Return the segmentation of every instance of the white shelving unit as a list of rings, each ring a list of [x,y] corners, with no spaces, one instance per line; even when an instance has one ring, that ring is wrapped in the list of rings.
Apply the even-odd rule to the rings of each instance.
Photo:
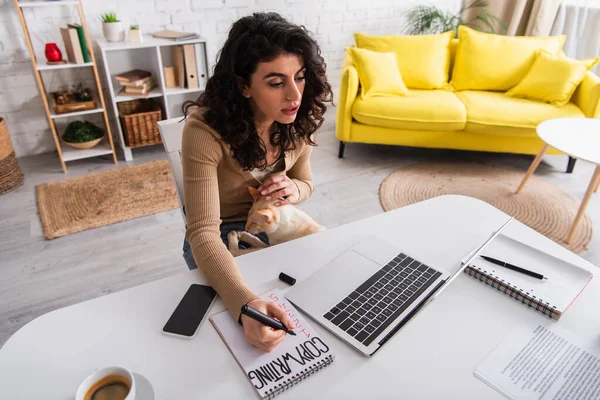
[[[46,113],[63,171],[67,172],[66,162],[81,159],[111,154],[114,162],[117,163],[117,159],[113,144],[109,121],[105,111],[105,104],[94,54],[91,47],[91,43],[82,6],[80,0],[40,1],[13,0],[24,32],[27,46],[30,55],[33,71]],[[86,44],[89,50],[91,62],[78,64],[70,63],[55,65],[49,65],[38,62],[24,14],[22,9],[37,7],[60,7],[63,6],[75,6],[79,16],[80,23],[84,30]],[[98,105],[95,109],[56,114],[51,106],[50,96],[47,92],[43,79],[42,72],[70,69],[72,68],[91,68],[95,80],[96,92],[94,97]],[[59,131],[55,121],[67,118],[84,116],[91,114],[102,114],[105,130],[106,139],[94,148],[88,149],[74,149],[64,144],[59,137]]]
[[[108,96],[112,105],[113,114],[117,122],[119,142],[124,154],[125,160],[129,161],[133,159],[132,148],[128,147],[124,139],[123,128],[119,116],[117,103],[145,98],[154,98],[161,106],[163,120],[182,116],[181,107],[184,101],[196,99],[204,89],[209,76],[206,40],[202,38],[186,41],[178,41],[156,38],[148,35],[143,37],[143,43],[115,42],[108,42],[103,39],[98,39],[97,43],[101,51],[105,73],[108,84]],[[197,72],[199,80],[199,88],[166,88],[163,66],[173,66],[171,46],[193,44],[195,49]],[[119,95],[121,86],[114,76],[135,69],[150,71],[157,81],[157,85],[147,96],[133,96]]]

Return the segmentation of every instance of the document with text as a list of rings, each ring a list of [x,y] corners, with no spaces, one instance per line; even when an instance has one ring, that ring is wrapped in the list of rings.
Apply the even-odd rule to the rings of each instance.
[[[475,370],[475,375],[510,399],[550,399],[555,400],[600,399],[600,338],[596,343],[585,342],[582,338],[552,322],[541,324],[528,323],[519,326],[498,345]]]

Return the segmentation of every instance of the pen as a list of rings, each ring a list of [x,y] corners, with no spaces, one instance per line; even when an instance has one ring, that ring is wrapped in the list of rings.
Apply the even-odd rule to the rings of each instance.
[[[274,329],[278,330],[282,330],[287,333],[291,335],[296,335],[293,331],[284,326],[281,322],[276,320],[261,312],[247,305],[243,305],[241,309],[241,313]]]
[[[538,279],[548,279],[541,274],[540,274],[517,266],[500,260],[495,259],[491,257],[481,255],[479,256],[490,262],[504,267],[508,269],[513,270]]]

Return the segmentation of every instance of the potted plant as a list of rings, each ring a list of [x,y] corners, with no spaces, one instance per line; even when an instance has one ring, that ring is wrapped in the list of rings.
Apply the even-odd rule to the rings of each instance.
[[[123,27],[123,25],[121,21],[117,19],[116,14],[111,12],[112,13],[104,13],[101,18],[103,25],[103,33],[106,40],[110,42],[117,42],[124,41],[125,37],[125,33]]]
[[[491,14],[485,9],[488,5],[487,1],[483,0],[476,0],[466,4],[455,14],[440,9],[431,5],[424,5],[416,6],[408,12],[403,31],[408,34],[412,35],[431,34],[437,34],[449,31],[458,31],[458,26],[465,25],[483,31],[494,32],[497,26],[502,33],[506,33],[506,27],[502,20]],[[469,9],[479,9],[474,18],[470,20],[466,20],[462,18],[462,14]]]
[[[88,121],[72,121],[67,127],[62,137],[64,143],[72,147],[82,149],[88,149],[93,147],[100,143],[104,136],[103,130],[94,124]]]
[[[133,43],[142,43],[143,41],[142,31],[139,29],[139,25],[132,25],[130,26],[129,35],[129,41]]]

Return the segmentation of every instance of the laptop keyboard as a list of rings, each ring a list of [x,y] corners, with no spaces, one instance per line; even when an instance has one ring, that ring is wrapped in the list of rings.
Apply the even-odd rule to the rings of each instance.
[[[441,273],[401,253],[383,267],[353,291],[338,304],[325,313],[323,317],[330,321],[363,344],[367,346],[379,335],[419,296],[439,277]]]

